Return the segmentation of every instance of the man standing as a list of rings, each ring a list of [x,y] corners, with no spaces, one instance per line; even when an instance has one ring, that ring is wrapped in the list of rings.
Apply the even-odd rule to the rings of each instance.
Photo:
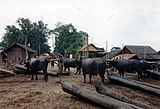
[[[63,69],[63,56],[61,55],[59,55],[59,61],[58,66],[59,74],[61,75],[60,78],[62,76],[63,78],[63,73],[62,75]]]

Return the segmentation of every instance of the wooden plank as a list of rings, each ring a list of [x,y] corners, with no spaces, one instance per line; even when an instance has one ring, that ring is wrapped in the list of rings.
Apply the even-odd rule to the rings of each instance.
[[[63,91],[64,91],[73,95],[81,98],[87,101],[95,103],[104,107],[108,109],[143,109],[139,107],[128,103],[125,103],[121,101],[115,99],[108,96],[106,96],[102,94],[100,94],[96,92],[85,89],[80,87],[76,85],[70,84],[72,83],[62,82],[61,84]]]

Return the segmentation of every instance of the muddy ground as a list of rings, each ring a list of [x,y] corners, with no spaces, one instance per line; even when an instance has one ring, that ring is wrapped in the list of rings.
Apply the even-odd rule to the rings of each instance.
[[[31,80],[31,75],[23,74],[18,74],[14,76],[3,76],[7,74],[5,74],[1,72],[0,75],[0,109],[103,109],[103,107],[98,106],[94,104],[86,102],[79,98],[73,96],[67,93],[66,93],[62,90],[59,77],[53,77],[49,76],[49,80],[48,82],[44,82],[43,77],[43,75],[38,75],[38,80]],[[155,96],[151,95],[138,91],[128,88],[116,85],[110,84],[106,85],[112,89],[112,90],[122,94],[123,95],[127,96],[130,98],[140,101],[156,108],[160,108],[160,98]],[[85,88],[95,91],[95,86],[100,80],[99,76],[94,76],[92,80],[92,84],[86,83],[82,83],[83,79],[83,75],[74,75],[74,71],[72,68],[72,72],[70,76],[64,76],[61,81],[65,81],[73,83]],[[148,79],[144,81],[150,83],[152,83],[158,85],[160,85],[160,81],[149,79]],[[54,71],[58,70],[54,67]],[[87,77],[87,83],[88,81],[88,75]],[[107,84],[107,79],[105,84]]]

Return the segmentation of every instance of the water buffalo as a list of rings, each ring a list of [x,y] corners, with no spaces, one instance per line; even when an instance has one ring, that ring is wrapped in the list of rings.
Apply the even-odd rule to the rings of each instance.
[[[44,58],[31,58],[29,62],[27,64],[27,70],[31,70],[32,76],[31,80],[35,79],[34,78],[33,76],[35,73],[36,77],[36,81],[38,79],[37,75],[37,71],[43,71],[43,72],[45,76],[44,75],[44,79],[47,83],[48,79],[48,76],[47,71],[48,63],[49,61]]]
[[[69,58],[64,58],[63,62],[64,66],[64,70],[65,72],[67,68],[69,73],[70,73],[70,67],[73,68],[77,68],[77,70],[75,74],[77,74],[79,72],[80,75],[81,67],[81,61],[77,59]]]
[[[110,63],[110,67],[115,67],[118,71],[120,75],[120,76],[124,76],[124,72],[128,72],[131,73],[135,71],[138,73],[138,79],[141,80],[142,78],[142,72],[145,71],[146,67],[146,65],[143,61],[135,60],[130,60],[120,59],[122,60],[115,61],[111,61]]]
[[[92,75],[98,75],[98,73],[101,79],[102,83],[104,83],[104,77],[106,66],[106,62],[101,58],[86,58],[88,59],[84,59],[82,62],[82,68],[84,79],[84,84],[86,81],[86,74],[90,74],[89,75],[90,82],[88,83],[91,83],[91,79]]]

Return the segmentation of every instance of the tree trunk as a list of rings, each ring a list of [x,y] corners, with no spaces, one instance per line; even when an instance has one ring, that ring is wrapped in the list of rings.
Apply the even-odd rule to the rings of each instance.
[[[129,79],[123,78],[119,76],[115,75],[113,75],[109,76],[109,78],[110,82],[125,86],[139,90],[143,91],[147,93],[155,95],[160,97],[160,90],[156,88],[151,87],[141,84],[140,85],[137,81],[136,83],[134,79],[134,81]]]
[[[109,109],[141,109],[140,107],[127,103],[125,103],[121,101],[115,99],[101,94],[85,89],[78,86],[76,86],[70,83],[64,82],[63,81],[61,85],[62,85],[63,92],[64,91],[73,95],[81,98],[87,101],[95,103]]]
[[[120,93],[115,92],[109,88],[104,85],[101,84],[99,85],[94,86],[96,87],[96,90],[97,92],[105,95],[113,98],[121,101],[135,105],[145,109],[155,109],[151,107],[150,106],[139,101],[137,101],[130,99],[125,96],[118,94]]]

